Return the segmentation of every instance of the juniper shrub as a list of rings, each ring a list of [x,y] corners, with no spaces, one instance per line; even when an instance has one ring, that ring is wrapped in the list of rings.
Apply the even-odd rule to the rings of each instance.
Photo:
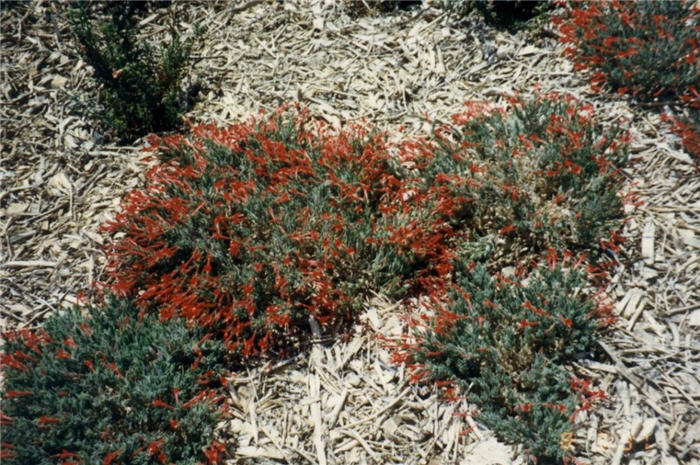
[[[144,464],[173,463],[192,464],[206,462],[215,463],[224,451],[223,446],[214,441],[214,431],[222,402],[217,392],[224,370],[226,351],[221,343],[205,338],[201,328],[187,328],[182,319],[161,323],[156,316],[144,314],[133,304],[125,300],[109,299],[105,306],[71,310],[49,318],[41,329],[16,331],[2,335],[3,343],[2,363],[3,375],[1,423],[3,432],[1,459],[8,464],[100,463],[104,465],[122,463]]]
[[[97,114],[110,126],[121,139],[131,140],[152,132],[168,131],[180,127],[182,120],[182,114],[186,109],[185,91],[181,88],[192,45],[192,40],[182,40],[174,26],[169,29],[169,42],[165,46],[157,48],[137,39],[137,20],[136,12],[144,7],[145,2],[124,2],[120,1],[102,2],[87,1],[71,4],[67,15],[82,58],[94,68],[94,76],[102,87],[98,103],[103,107]]]

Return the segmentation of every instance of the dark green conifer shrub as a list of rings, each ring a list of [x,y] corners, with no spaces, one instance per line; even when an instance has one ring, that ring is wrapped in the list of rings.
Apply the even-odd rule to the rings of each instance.
[[[540,0],[439,0],[431,3],[457,17],[464,17],[475,11],[479,13],[487,23],[497,26],[504,27],[511,29],[516,29],[523,26],[527,21],[541,14],[549,8],[552,2]]]
[[[191,41],[183,41],[174,27],[170,27],[170,40],[166,46],[155,48],[137,37],[137,18],[135,13],[144,3],[115,1],[103,3],[87,1],[71,4],[68,16],[80,55],[94,70],[94,76],[101,85],[99,103],[102,108],[97,114],[111,127],[120,138],[130,140],[152,132],[168,131],[180,127],[182,120],[182,115],[186,108],[186,99],[182,85],[192,45]]]
[[[216,390],[221,385],[220,376],[224,375],[225,349],[221,343],[206,338],[199,328],[188,328],[182,320],[159,321],[156,315],[143,314],[129,301],[111,299],[101,308],[74,309],[48,319],[42,329],[17,331],[3,335],[2,360],[3,377],[1,422],[2,426],[2,460],[4,464],[129,464],[189,464],[215,462],[224,447],[212,440],[221,402]]]

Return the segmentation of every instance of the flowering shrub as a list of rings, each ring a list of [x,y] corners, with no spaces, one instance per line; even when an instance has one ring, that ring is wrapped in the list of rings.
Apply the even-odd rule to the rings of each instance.
[[[220,385],[225,353],[222,343],[204,339],[200,328],[188,329],[180,319],[162,323],[155,316],[141,314],[130,302],[112,299],[102,308],[89,308],[85,317],[78,308],[48,319],[42,329],[33,331],[25,330],[5,334],[2,358],[3,376],[1,421],[3,434],[0,458],[6,464],[106,464],[131,463],[136,464],[216,462],[224,447],[212,440],[220,403],[214,388]]]
[[[585,402],[586,390],[572,388],[561,364],[590,347],[594,330],[605,315],[583,297],[583,273],[553,267],[560,254],[569,268],[606,249],[616,250],[622,203],[618,169],[626,161],[625,135],[615,129],[605,129],[594,120],[591,109],[564,97],[550,96],[524,102],[513,99],[508,110],[473,103],[449,125],[438,126],[431,138],[389,144],[384,136],[355,126],[335,131],[310,118],[306,111],[282,109],[267,117],[222,129],[211,126],[194,126],[188,136],[153,137],[151,150],[158,150],[162,161],[148,172],[148,186],[127,195],[121,213],[105,228],[115,236],[109,244],[106,289],[133,299],[145,313],[158,312],[162,321],[178,316],[199,323],[243,357],[277,351],[304,340],[315,323],[330,331],[344,327],[371,291],[380,291],[393,298],[427,296],[435,315],[421,323],[417,343],[404,358],[437,380],[451,380],[465,386],[476,380],[486,420],[504,431],[505,438],[525,442],[534,454],[558,457],[550,441]],[[535,274],[532,266],[545,260],[553,268]],[[506,266],[514,266],[513,277],[497,273]],[[473,354],[474,363],[455,358],[459,354]]]
[[[700,42],[697,37],[700,30],[700,7],[693,1],[634,1],[606,1],[602,2],[573,2],[566,17],[555,17],[554,21],[559,27],[562,41],[570,45],[565,53],[573,59],[577,70],[590,69],[594,71],[591,79],[592,87],[598,91],[605,82],[619,94],[629,94],[639,99],[648,101],[659,99],[689,106],[691,113],[691,118],[669,118],[673,123],[673,130],[681,136],[683,143],[690,154],[700,158],[696,143],[700,137],[699,111],[700,103],[697,85],[700,80]]]
[[[392,296],[406,292],[417,269],[428,268],[434,251],[421,248],[429,239],[440,242],[435,232],[419,227],[420,215],[410,215],[410,205],[402,200],[401,166],[390,155],[383,137],[355,127],[333,135],[303,112],[295,114],[278,111],[266,121],[237,125],[222,130],[207,126],[196,126],[188,138],[176,137],[154,140],[168,160],[149,171],[150,187],[127,196],[123,211],[106,230],[124,233],[124,237],[109,246],[111,290],[134,297],[140,305],[158,309],[163,320],[178,314],[220,332],[232,348],[248,356],[298,338],[309,326],[310,318],[330,330],[348,321],[370,288],[382,290]]]
[[[477,417],[504,439],[523,444],[526,453],[542,460],[561,459],[566,451],[560,447],[561,434],[572,430],[572,421],[577,411],[589,408],[591,399],[603,393],[589,391],[587,383],[571,378],[562,365],[578,353],[584,353],[592,348],[596,325],[594,305],[578,293],[584,284],[584,274],[574,270],[565,271],[557,266],[530,273],[527,285],[511,281],[500,275],[492,277],[484,266],[458,268],[456,281],[444,302],[431,307],[436,315],[426,323],[417,321],[416,343],[404,345],[395,360],[409,362],[415,378],[431,377],[446,387],[449,398],[455,399],[461,390],[480,411]]]
[[[182,41],[175,29],[170,29],[170,42],[158,51],[136,40],[136,10],[144,8],[145,2],[79,2],[71,5],[68,17],[79,48],[79,52],[85,61],[94,68],[96,78],[102,86],[99,103],[105,108],[97,114],[123,139],[133,139],[155,131],[165,131],[175,129],[181,125],[186,98],[181,86],[192,45],[191,41]],[[103,18],[105,13],[99,10],[105,10],[110,19]]]
[[[421,174],[411,181],[448,223],[450,232],[448,241],[453,253],[451,276],[426,304],[428,311],[411,322],[415,329],[410,342],[399,348],[395,360],[410,363],[416,381],[427,377],[448,388],[451,398],[461,388],[481,410],[479,418],[504,439],[524,444],[527,453],[540,459],[562,459],[566,451],[560,448],[560,434],[571,430],[575,411],[589,407],[591,399],[602,394],[588,390],[588,382],[572,379],[562,366],[575,355],[590,350],[597,326],[611,321],[609,310],[592,302],[583,291],[588,275],[574,269],[589,256],[605,249],[614,250],[620,239],[615,232],[622,222],[622,199],[617,195],[621,182],[618,170],[626,160],[625,135],[618,130],[602,128],[593,118],[590,106],[575,110],[573,100],[549,97],[526,102],[513,101],[509,111],[472,103],[467,111],[453,118],[454,126],[436,128],[435,142],[410,160]],[[512,277],[501,272],[506,265],[515,265]],[[544,261],[548,268],[536,272],[532,268]]]
[[[593,249],[612,227],[621,202],[616,196],[615,166],[625,157],[613,139],[616,134],[601,135],[564,103],[543,101],[520,106],[509,119],[499,114],[464,123],[454,147],[442,132],[437,143],[406,142],[391,148],[380,134],[371,134],[357,127],[334,133],[302,113],[277,112],[267,120],[222,129],[206,126],[193,127],[192,136],[153,139],[166,161],[148,172],[149,188],[129,194],[122,213],[105,229],[125,236],[108,246],[110,289],[158,312],[164,320],[178,314],[220,332],[232,348],[247,356],[266,350],[270,345],[299,338],[309,326],[309,318],[332,330],[348,322],[370,289],[398,298],[415,293],[439,292],[456,256],[454,244],[486,236],[506,238],[508,244],[529,244],[532,251],[556,245]]]
[[[578,110],[574,109],[575,102],[552,96],[525,102],[515,100],[509,113],[472,102],[466,112],[453,117],[454,127],[441,127],[435,132],[438,143],[419,160],[424,176],[422,181],[429,192],[454,201],[461,198],[464,203],[450,220],[452,228],[464,232],[470,249],[483,249],[485,239],[491,244],[490,258],[507,256],[510,260],[536,259],[551,247],[561,250],[596,253],[620,239],[614,233],[621,224],[622,199],[617,195],[621,183],[618,170],[627,159],[626,148],[619,142],[627,139],[619,129],[605,129],[593,120],[592,106],[584,105]],[[471,252],[462,259],[473,260],[478,258]]]

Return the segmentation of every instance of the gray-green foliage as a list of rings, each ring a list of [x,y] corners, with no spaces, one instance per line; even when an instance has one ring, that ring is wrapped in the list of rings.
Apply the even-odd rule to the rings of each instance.
[[[104,306],[71,310],[48,319],[42,330],[4,335],[2,407],[4,464],[11,465],[27,464],[54,465],[58,457],[88,464],[101,464],[112,453],[114,463],[148,464],[163,463],[193,464],[204,460],[202,450],[210,444],[219,414],[217,404],[209,396],[219,384],[219,376],[224,374],[225,350],[220,342],[202,340],[203,332],[197,328],[190,328],[179,318],[162,323],[156,315],[144,315],[129,301],[112,299]]]
[[[578,393],[571,387],[569,375],[564,367],[576,354],[587,352],[593,347],[596,322],[591,316],[594,310],[593,304],[577,294],[584,284],[584,275],[576,271],[564,271],[560,268],[546,269],[530,274],[528,285],[517,285],[492,277],[483,265],[470,271],[463,267],[457,269],[457,290],[451,292],[446,308],[439,313],[430,329],[419,334],[423,342],[414,359],[417,363],[424,364],[433,378],[453,381],[481,411],[477,418],[504,439],[522,444],[529,453],[543,459],[560,458],[567,452],[559,447],[561,434],[572,429],[570,418],[579,404]]]

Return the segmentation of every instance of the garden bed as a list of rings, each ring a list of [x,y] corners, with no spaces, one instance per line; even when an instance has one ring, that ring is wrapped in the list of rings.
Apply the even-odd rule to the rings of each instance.
[[[272,111],[284,102],[297,101],[331,125],[367,121],[390,134],[427,135],[433,122],[445,122],[468,101],[481,100],[502,104],[511,96],[553,91],[566,92],[593,105],[604,122],[629,127],[633,163],[623,170],[627,192],[634,191],[643,204],[625,211],[631,216],[623,230],[626,240],[607,291],[620,319],[602,336],[602,357],[596,362],[583,360],[572,368],[607,393],[571,439],[572,453],[585,463],[689,463],[700,458],[696,443],[699,401],[697,328],[700,324],[700,179],[694,164],[656,113],[615,97],[591,93],[583,72],[574,70],[549,24],[511,35],[471,19],[459,23],[436,9],[404,11],[351,18],[342,7],[323,2],[259,3],[242,10],[226,4],[183,4],[155,10],[142,23],[150,39],[162,36],[169,15],[176,15],[181,27],[189,32],[196,21],[205,26],[202,42],[195,46],[193,76],[200,81],[203,99],[186,115],[194,122],[237,123],[261,109]],[[38,327],[47,316],[75,303],[78,293],[103,276],[105,263],[99,226],[112,219],[124,194],[144,184],[148,163],[140,140],[128,148],[108,142],[76,108],[74,98],[86,100],[95,91],[86,66],[73,54],[67,25],[56,3],[33,2],[2,9],[4,92],[0,208],[3,232],[0,269],[0,308],[3,330]],[[404,368],[391,363],[390,352],[380,339],[406,333],[403,316],[410,309],[378,297],[366,304],[357,330],[344,341],[319,341],[311,351],[288,360],[260,363],[231,379],[231,417],[219,425],[232,458],[244,463],[511,463],[512,447],[494,444],[493,434],[469,417],[452,414],[471,410],[467,402],[438,402],[439,392],[433,385],[411,385]]]

